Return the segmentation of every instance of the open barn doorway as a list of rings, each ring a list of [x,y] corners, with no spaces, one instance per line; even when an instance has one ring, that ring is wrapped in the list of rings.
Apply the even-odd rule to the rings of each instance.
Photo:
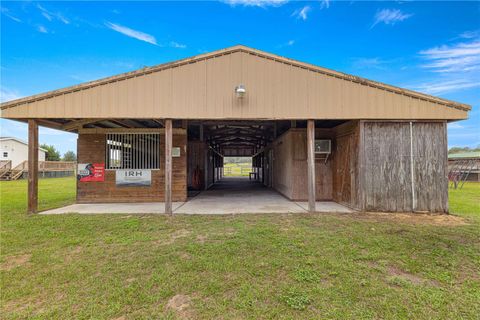
[[[196,196],[200,191],[211,190],[229,189],[244,190],[251,188],[268,188],[264,183],[264,178],[260,164],[258,160],[266,147],[272,143],[278,133],[275,121],[232,121],[188,121],[188,148],[187,180],[189,196]]]
[[[189,198],[186,204],[178,211],[208,213],[212,210],[217,213],[256,212],[306,212],[308,196],[306,185],[307,177],[307,121],[237,121],[188,121],[187,169]],[[315,160],[317,191],[315,200],[328,203],[327,211],[346,210],[343,206],[333,208],[329,205],[337,205],[334,201],[333,174],[334,169],[332,149],[337,135],[335,129],[346,121],[317,121],[316,140],[328,142],[329,154],[317,154]],[[352,153],[351,149],[342,148],[342,153]]]

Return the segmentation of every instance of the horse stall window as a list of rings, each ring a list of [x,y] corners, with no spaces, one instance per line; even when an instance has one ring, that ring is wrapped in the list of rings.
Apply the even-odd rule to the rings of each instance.
[[[160,133],[108,133],[106,139],[107,139],[106,148],[106,169],[160,169]]]

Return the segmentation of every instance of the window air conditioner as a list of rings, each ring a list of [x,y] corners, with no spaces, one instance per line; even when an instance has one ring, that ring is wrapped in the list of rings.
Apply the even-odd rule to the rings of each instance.
[[[324,154],[329,155],[331,152],[331,140],[315,140],[315,154]]]

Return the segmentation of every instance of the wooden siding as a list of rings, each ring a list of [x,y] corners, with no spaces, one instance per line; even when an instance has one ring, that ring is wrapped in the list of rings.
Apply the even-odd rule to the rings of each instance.
[[[204,173],[205,151],[207,147],[205,142],[197,141],[188,141],[187,158],[187,164],[188,162],[187,170],[188,178],[187,183],[188,187],[194,188],[192,182],[194,173],[197,167],[201,171],[200,176],[201,186],[200,184],[200,189],[204,189],[204,180],[205,175]]]
[[[335,129],[335,137],[333,149],[333,193],[333,200],[337,202],[353,208],[358,209],[362,207],[361,201],[359,196],[361,188],[359,178],[358,154],[359,146],[359,137],[360,129],[358,121],[351,121],[340,126]]]
[[[451,120],[467,118],[469,106],[351,76],[245,48],[237,48],[215,55],[209,55],[184,63],[172,64],[163,68],[152,69],[148,72],[139,71],[128,76],[120,76],[65,90],[2,104],[2,117],[16,119],[37,118],[152,118],[195,119],[446,119]],[[244,84],[247,91],[245,98],[240,99],[235,96],[234,88],[240,84]]]
[[[411,170],[410,127],[410,122],[364,122],[363,146],[360,151],[363,155],[363,208],[368,211],[383,211],[402,212],[413,211],[448,212],[447,148],[446,133],[446,122],[429,123],[415,122],[412,125],[413,141],[413,180],[414,192],[416,200],[413,205]]]
[[[273,188],[291,200],[304,201],[308,200],[307,175],[307,158],[306,129],[297,128],[289,130],[273,142],[272,147],[274,151],[273,176]],[[318,157],[315,159],[316,195],[316,201],[328,200],[332,200],[332,157],[326,162]],[[316,139],[331,139],[333,134],[331,130],[316,129]]]
[[[414,174],[414,182],[416,198],[415,211],[442,212],[448,212],[448,155],[447,132],[446,123],[413,123],[413,136]]]
[[[164,201],[165,186],[164,179],[164,170],[165,164],[164,160],[165,140],[164,134],[161,136],[160,151],[161,163],[160,170],[152,170],[152,182],[150,187],[117,187],[115,179],[115,170],[105,170],[105,182],[77,182],[77,203],[114,202],[139,202]],[[187,196],[186,175],[186,146],[187,138],[186,133],[173,135],[173,147],[180,147],[182,156],[173,158],[172,185],[172,197],[173,201],[186,201]],[[78,163],[105,163],[105,134],[79,134],[77,145]]]
[[[291,136],[291,132],[289,131],[278,138],[272,143],[273,155],[272,178],[272,187],[289,199],[293,200],[293,182],[295,178],[293,160],[293,148]],[[306,156],[305,161],[306,163]]]

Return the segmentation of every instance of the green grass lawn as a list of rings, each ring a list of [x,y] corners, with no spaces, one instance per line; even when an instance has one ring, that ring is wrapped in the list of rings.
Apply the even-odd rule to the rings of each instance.
[[[227,177],[248,177],[250,172],[252,172],[252,166],[251,162],[247,163],[225,163],[224,166],[224,175]]]
[[[233,215],[229,216],[99,215],[25,216],[26,181],[0,182],[1,234],[1,319],[138,319],[165,318],[238,319],[242,318],[323,319],[479,319],[480,310],[480,184],[469,184],[451,194],[451,211],[461,217],[419,217],[395,218],[390,215],[336,214]],[[40,208],[45,209],[73,202],[75,181],[71,178],[40,180]]]

